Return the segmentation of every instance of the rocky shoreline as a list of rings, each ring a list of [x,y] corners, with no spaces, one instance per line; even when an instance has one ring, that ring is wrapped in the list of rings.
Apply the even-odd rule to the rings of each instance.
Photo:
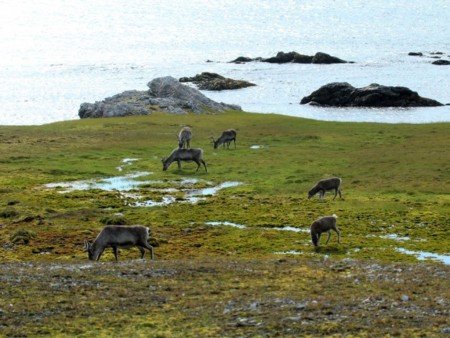
[[[243,110],[239,105],[213,101],[198,90],[219,91],[240,89],[258,85],[247,81],[231,79],[215,73],[203,72],[192,77],[182,77],[178,80],[170,76],[155,78],[147,84],[149,90],[145,91],[129,90],[93,103],[81,103],[78,114],[80,118],[91,118],[136,115],[148,115],[155,111],[161,111],[174,114],[185,114],[191,112],[200,114],[230,110]],[[435,107],[445,105],[435,100],[422,97],[416,92],[406,87],[373,84],[360,88],[356,88],[344,82],[326,84],[309,95],[302,98],[299,104],[307,104],[321,106],[346,107]],[[319,52],[312,56],[293,52],[278,52],[276,56],[265,58],[260,57],[252,58],[242,56],[228,62],[238,64],[250,62],[264,62],[277,64],[290,63],[322,64],[345,63],[353,63],[325,53]],[[425,55],[421,52],[410,52],[408,56],[421,57],[426,56],[437,59],[433,64],[438,65],[448,65],[450,61],[443,59],[444,53],[438,52]],[[192,82],[198,89],[182,84]]]
[[[301,100],[299,104],[308,104],[322,106],[347,107],[431,107],[442,106],[443,104],[435,100],[419,96],[418,93],[411,90],[405,87],[385,86],[377,84],[372,84],[368,86],[360,88],[356,88],[348,83],[343,83],[335,82],[323,86]]]
[[[450,60],[442,58],[446,55],[442,52],[437,52],[426,53],[422,52],[410,52],[409,51],[408,56],[421,57],[425,57],[429,58],[436,59],[435,61],[431,62],[431,64],[436,65],[450,65]],[[450,55],[447,55],[447,57],[450,57]]]
[[[256,86],[256,84],[247,81],[241,80],[237,80],[224,77],[216,73],[204,72],[193,77],[183,77],[178,80],[182,83],[188,82],[192,82],[197,86],[199,90],[209,90],[213,91],[230,90],[239,89],[248,87],[252,86]]]
[[[323,64],[346,63],[355,63],[350,61],[346,61],[339,58],[322,52],[317,52],[314,56],[309,55],[305,55],[294,51],[285,53],[286,52],[279,51],[276,56],[265,58],[260,57],[252,58],[241,56],[229,62],[238,64],[257,61],[262,62],[283,64],[284,63],[291,63],[314,64]]]
[[[133,90],[124,92],[94,103],[82,103],[79,110],[79,118],[86,118],[113,117],[119,116],[138,115],[148,115],[155,111],[161,111],[176,114],[184,114],[191,112],[202,114],[212,112],[222,112],[226,110],[242,110],[240,106],[236,105],[217,102],[208,98],[198,90],[182,84],[175,78],[168,76],[154,79],[148,83],[149,90],[145,91],[139,91]]]

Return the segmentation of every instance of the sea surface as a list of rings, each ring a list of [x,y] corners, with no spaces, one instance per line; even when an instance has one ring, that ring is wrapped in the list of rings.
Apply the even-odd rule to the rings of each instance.
[[[273,0],[269,1],[231,0],[214,1],[204,0],[98,0],[94,1],[70,0],[0,0],[0,105],[0,125],[38,125],[58,121],[78,119],[78,110],[81,103],[98,101],[126,90],[146,90],[148,82],[154,78],[169,75],[174,77],[193,76],[201,72],[215,72],[227,77],[255,82],[258,86],[240,90],[202,93],[215,100],[240,105],[246,111],[282,114],[330,121],[369,121],[393,123],[426,123],[443,121],[450,122],[450,107],[397,109],[323,108],[300,105],[300,100],[328,82],[347,82],[358,88],[372,83],[408,87],[421,95],[445,103],[450,103],[450,66],[431,65],[433,52],[444,52],[442,58],[450,60],[450,0],[376,0]],[[321,51],[356,63],[331,65],[250,63],[236,64],[228,62],[239,56],[258,57],[273,56],[280,51],[312,55]],[[423,52],[423,57],[408,56],[408,52]]]

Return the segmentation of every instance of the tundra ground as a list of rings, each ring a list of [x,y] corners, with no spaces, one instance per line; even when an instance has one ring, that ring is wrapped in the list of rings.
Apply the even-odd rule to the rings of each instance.
[[[0,280],[0,333],[5,336],[152,336],[159,337],[238,336],[447,336],[449,331],[449,264],[444,262],[450,254],[449,193],[450,167],[448,147],[450,124],[406,125],[322,122],[283,116],[231,112],[223,114],[174,116],[156,113],[151,116],[71,121],[40,126],[18,127],[0,126]],[[83,250],[83,239],[93,240],[105,224],[143,224],[151,228],[156,261],[140,260],[138,249],[120,250],[117,264],[109,248],[99,262],[89,262]],[[177,147],[176,133],[184,125],[190,125],[194,133],[190,146],[203,148],[208,171],[195,173],[196,164],[183,163],[180,171],[175,164],[163,173],[161,159]],[[319,248],[313,248],[308,230],[310,223],[322,215],[338,214],[337,226],[341,231],[341,245],[333,234],[327,246],[323,237]],[[307,192],[317,180],[330,176],[341,176],[343,198],[307,199]],[[237,149],[214,149],[209,137],[229,128],[237,129]],[[434,254],[438,259],[426,258],[427,253]]]

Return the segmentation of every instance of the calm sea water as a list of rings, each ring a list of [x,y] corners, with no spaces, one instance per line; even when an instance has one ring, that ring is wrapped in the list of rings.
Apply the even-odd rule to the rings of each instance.
[[[225,76],[255,82],[258,86],[236,91],[203,92],[214,100],[241,105],[247,111],[273,113],[336,121],[363,121],[420,123],[425,122],[450,121],[450,107],[403,109],[349,109],[319,108],[299,105],[300,99],[328,82],[345,81],[358,88],[372,83],[406,86],[424,96],[446,103],[450,102],[450,66],[431,66],[432,58],[407,56],[412,51],[427,53],[441,51],[450,60],[450,0],[379,0],[375,1],[355,0],[283,0],[265,1],[231,0],[214,1],[202,0],[127,0],[99,0],[93,1],[71,0],[0,0],[0,40],[2,46],[0,56],[0,125],[33,125],[78,118],[78,108],[82,102],[94,102],[123,91],[132,89],[145,90],[149,81],[160,76],[191,76],[204,71],[215,72]],[[249,63],[242,65],[226,63],[239,56],[268,57],[275,55],[279,51],[296,51],[307,55],[322,51],[357,63],[334,65],[314,65]]]

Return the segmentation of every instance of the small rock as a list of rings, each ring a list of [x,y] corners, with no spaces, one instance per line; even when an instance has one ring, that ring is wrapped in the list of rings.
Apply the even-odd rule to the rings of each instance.
[[[450,61],[448,60],[437,60],[431,63],[434,65],[450,65]]]

